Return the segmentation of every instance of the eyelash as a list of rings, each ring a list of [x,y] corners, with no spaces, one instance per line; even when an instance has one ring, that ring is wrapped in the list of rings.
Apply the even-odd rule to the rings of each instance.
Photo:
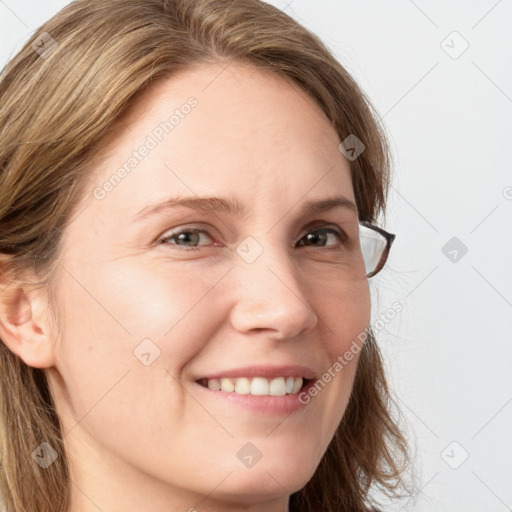
[[[167,241],[175,238],[184,233],[202,233],[207,235],[212,238],[208,231],[197,228],[186,228],[162,237],[157,241],[160,244],[175,246],[180,250],[187,251],[196,251],[201,249],[201,247],[185,247],[170,243]],[[302,240],[309,234],[317,232],[321,232],[332,233],[338,236],[341,241],[341,245],[345,243],[348,237],[344,231],[340,228],[333,229],[326,226],[315,228],[304,235],[301,239]],[[337,244],[333,246],[320,246],[325,250],[340,250],[340,245]]]

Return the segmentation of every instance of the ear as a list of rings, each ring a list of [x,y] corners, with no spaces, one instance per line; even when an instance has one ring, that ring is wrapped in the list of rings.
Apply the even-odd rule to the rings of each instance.
[[[54,345],[50,331],[50,321],[47,297],[44,289],[32,285],[23,278],[23,282],[0,272],[0,339],[10,351],[14,353],[28,365],[32,367],[43,368],[48,368],[54,365]]]

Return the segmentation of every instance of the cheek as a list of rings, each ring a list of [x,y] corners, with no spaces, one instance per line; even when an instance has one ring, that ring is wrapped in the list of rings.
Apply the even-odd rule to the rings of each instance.
[[[117,260],[110,264],[99,264],[93,267],[68,265],[69,274],[64,273],[58,297],[63,321],[61,328],[64,339],[59,349],[62,372],[66,377],[66,382],[88,390],[95,396],[102,391],[115,375],[121,376],[128,370],[141,371],[149,366],[168,369],[169,373],[177,376],[185,364],[199,351],[207,338],[204,329],[211,329],[211,323],[206,324],[198,315],[205,309],[205,300],[218,278],[213,274],[208,281],[201,278],[202,273],[182,271],[166,273],[165,265],[160,262],[158,268],[140,265],[121,265]]]
[[[344,284],[340,282],[337,287],[330,287],[331,293],[323,295],[318,309],[321,313],[327,329],[331,335],[327,338],[329,351],[332,361],[336,360],[338,356],[349,350],[355,340],[359,345],[361,340],[364,341],[364,335],[371,319],[371,305],[369,285],[367,279],[363,279]]]
[[[130,457],[134,465],[146,460],[148,465],[158,460],[165,464],[163,447],[175,447],[174,439],[186,439],[192,415],[197,429],[204,423],[210,428],[205,412],[192,401],[184,390],[180,374],[185,365],[201,350],[215,328],[202,314],[211,302],[206,300],[218,277],[212,276],[213,284],[191,276],[190,272],[163,273],[164,265],[159,266],[160,272],[143,266],[124,268],[119,263],[103,267],[99,265],[94,269],[67,267],[73,277],[65,273],[57,298],[62,312],[62,341],[59,347],[57,367],[62,377],[57,401],[66,407],[67,431],[77,423],[102,445]],[[135,438],[145,439],[138,449],[126,454],[124,447]],[[148,457],[148,449],[154,449],[154,440],[159,440],[161,449]],[[213,309],[209,318],[214,318]]]
[[[324,364],[324,371],[316,385],[303,399],[309,401],[311,405],[317,409],[316,413],[319,420],[323,422],[323,431],[327,433],[327,439],[332,436],[341,420],[349,400],[360,354],[364,343],[371,316],[371,305],[368,281],[366,279],[331,288],[337,291],[322,295],[321,302],[317,304],[317,309],[325,329],[325,347],[327,354],[327,358]]]
[[[178,327],[181,322],[194,315],[194,308],[212,287],[215,277],[208,280],[202,279],[202,274],[188,272],[184,270],[168,272],[163,264],[158,268],[141,265],[124,265],[114,262],[113,264],[95,269],[94,272],[81,272],[80,285],[74,280],[68,279],[64,286],[65,292],[61,300],[66,313],[69,325],[97,333],[100,337],[104,337],[101,333],[107,332],[111,344],[119,343],[121,348],[127,349],[125,340],[129,340],[133,343],[153,336],[160,339]]]

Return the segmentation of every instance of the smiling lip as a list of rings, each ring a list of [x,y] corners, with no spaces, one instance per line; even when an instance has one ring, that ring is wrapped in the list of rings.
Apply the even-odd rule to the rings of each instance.
[[[315,386],[316,380],[306,380],[303,386],[296,394],[281,396],[255,395],[250,394],[242,395],[235,392],[228,392],[213,390],[203,386],[198,382],[193,383],[197,388],[198,393],[203,394],[206,400],[211,400],[215,411],[225,411],[226,415],[232,416],[233,412],[232,407],[240,407],[251,413],[267,416],[285,416],[305,408],[309,403],[309,401],[300,401],[299,398],[303,393],[307,393],[311,387]]]
[[[259,377],[264,377],[270,379],[280,377],[301,377],[307,380],[315,379],[315,373],[309,368],[305,366],[295,365],[271,366],[266,366],[261,365],[257,366],[250,366],[228,370],[223,370],[199,377],[196,381],[203,379],[217,379],[224,378]]]
[[[268,416],[284,416],[305,408],[307,404],[299,401],[299,396],[315,384],[316,380],[315,372],[306,366],[296,365],[268,366],[257,365],[227,370],[216,371],[198,378],[195,383],[199,387],[198,392],[204,393],[205,398],[212,400],[216,405],[216,409],[225,409],[227,414],[232,414],[232,406],[241,407],[250,412]],[[201,384],[204,380],[227,378],[240,378],[264,377],[268,379],[280,377],[302,377],[304,381],[303,387],[295,394],[288,394],[284,396],[255,395],[249,394],[242,395],[235,392],[227,392],[210,389]]]

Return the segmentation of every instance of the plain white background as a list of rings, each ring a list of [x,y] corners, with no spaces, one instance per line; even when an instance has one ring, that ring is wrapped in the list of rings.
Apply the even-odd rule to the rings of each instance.
[[[385,505],[386,510],[412,510],[420,512],[503,512],[512,508],[512,234],[512,0],[434,1],[395,0],[391,1],[270,0],[318,35],[365,90],[382,119],[391,138],[395,166],[385,227],[397,236],[386,268],[372,280],[372,319],[385,356],[391,385],[408,423],[409,436],[416,449],[421,491],[413,501]],[[0,67],[6,63],[38,27],[68,1],[0,0]],[[390,321],[376,323],[397,299],[403,306],[402,312]]]

